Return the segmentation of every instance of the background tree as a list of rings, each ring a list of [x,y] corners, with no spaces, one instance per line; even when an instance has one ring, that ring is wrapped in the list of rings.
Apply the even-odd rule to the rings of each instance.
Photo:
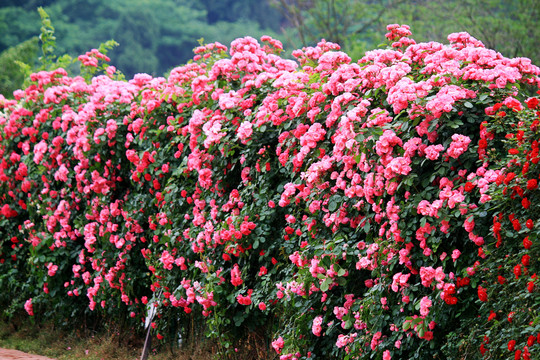
[[[508,57],[528,57],[537,65],[540,61],[540,49],[537,45],[540,41],[540,29],[537,25],[540,20],[540,1],[536,0],[424,0],[420,0],[401,4],[391,9],[385,14],[387,21],[405,23],[411,26],[416,41],[444,41],[448,33],[466,31],[484,43],[486,47],[496,50]],[[449,16],[439,16],[445,13]]]
[[[279,10],[268,1],[238,0],[222,0],[218,1],[212,0],[202,0],[198,3],[206,10],[207,16],[207,22],[211,25],[220,22],[227,22],[231,23],[240,22],[256,22],[261,28],[270,29],[276,32],[279,31],[283,22]]]
[[[374,44],[384,30],[385,15],[389,9],[394,8],[405,0],[372,0],[368,1],[348,0],[270,0],[282,13],[288,21],[288,25],[294,29],[299,41],[295,46],[306,46],[315,44],[322,38],[328,41],[337,43],[350,52],[361,51]]]
[[[321,38],[338,43],[354,58],[360,58],[366,49],[376,47],[388,23],[409,24],[416,40],[421,41],[433,40],[442,42],[449,33],[466,31],[484,43],[486,47],[494,49],[509,57],[529,57],[537,64],[540,60],[540,51],[537,45],[540,40],[540,30],[537,25],[540,20],[540,0],[414,0],[410,1],[394,0],[270,0],[275,7],[279,9],[287,20],[286,28],[293,29],[289,40],[293,48],[300,46],[313,45]]]
[[[277,37],[276,31],[282,22],[280,13],[266,2],[260,3],[254,0],[231,1],[153,0],[33,0],[22,3],[18,1],[5,1],[0,4],[0,52],[39,34],[40,20],[36,10],[37,6],[43,6],[51,18],[56,30],[58,53],[67,53],[74,57],[89,50],[110,39],[116,40],[120,45],[109,54],[113,64],[129,77],[136,73],[145,72],[154,75],[162,75],[173,67],[187,62],[193,56],[192,49],[198,45],[198,39],[203,38],[206,43],[218,41],[227,44],[235,38],[249,35],[255,37],[267,34]]]
[[[33,65],[36,61],[38,50],[38,39],[36,36],[13,47],[7,49],[0,53],[0,69],[3,69],[0,73],[0,94],[10,95],[21,86],[27,74],[23,71],[24,64]]]

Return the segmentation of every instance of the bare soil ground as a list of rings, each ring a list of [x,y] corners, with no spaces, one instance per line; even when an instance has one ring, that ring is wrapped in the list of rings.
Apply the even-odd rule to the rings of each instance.
[[[25,353],[17,350],[5,349],[0,349],[0,360],[54,360],[49,358],[42,356],[30,354]]]

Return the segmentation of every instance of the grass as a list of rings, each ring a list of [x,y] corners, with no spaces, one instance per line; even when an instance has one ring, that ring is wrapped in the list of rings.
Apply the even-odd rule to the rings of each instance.
[[[59,360],[139,360],[144,344],[144,339],[131,333],[121,332],[117,330],[108,330],[98,334],[84,334],[79,331],[69,332],[57,329],[47,325],[34,325],[27,323],[20,326],[0,321],[0,348],[14,349],[29,353],[42,355]],[[147,359],[151,360],[214,360],[213,352],[208,347],[207,342],[203,340],[200,345],[191,345],[186,349],[182,350],[162,347],[158,349],[153,347]]]

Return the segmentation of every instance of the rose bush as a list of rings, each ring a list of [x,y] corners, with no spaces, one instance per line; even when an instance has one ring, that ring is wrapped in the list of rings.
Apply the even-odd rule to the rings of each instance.
[[[281,58],[282,44],[268,37],[236,39],[228,49],[217,43],[196,48],[194,61],[172,70],[167,79],[140,74],[127,82],[108,64],[104,52],[94,50],[80,57],[82,76],[71,76],[62,68],[34,73],[28,87],[15,93],[15,100],[0,99],[0,153],[1,247],[0,303],[72,325],[83,316],[143,326],[149,306],[157,308],[158,316],[152,323],[160,340],[189,336],[193,322],[204,323],[208,335],[218,339],[225,354],[253,333],[284,359],[348,358],[392,358],[533,357],[539,346],[538,239],[538,98],[528,96],[538,88],[540,69],[524,58],[508,59],[465,33],[451,34],[447,45],[433,42],[416,44],[407,26],[391,25],[387,37],[391,43],[387,49],[370,51],[356,63],[335,44],[325,42],[293,52],[296,61]]]

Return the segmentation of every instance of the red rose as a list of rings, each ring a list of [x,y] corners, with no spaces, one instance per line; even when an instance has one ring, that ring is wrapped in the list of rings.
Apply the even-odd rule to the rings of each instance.
[[[538,99],[533,97],[526,100],[527,107],[530,109],[535,109],[537,106],[539,102],[539,100]]]
[[[480,347],[480,351],[483,356],[487,350],[485,347],[486,346],[482,343]]]
[[[480,300],[480,301],[485,302],[487,301],[487,293],[486,289],[481,286],[479,286],[478,289],[478,296]]]
[[[509,173],[508,173],[505,177],[503,182],[507,185],[514,179],[515,175],[515,173],[511,172]]]
[[[522,174],[524,175],[528,172],[530,165],[530,163],[528,162],[524,164],[522,168]]]
[[[510,351],[514,351],[514,349],[516,342],[515,340],[510,340],[508,343],[508,350]]]
[[[513,271],[516,277],[517,280],[522,273],[521,266],[521,264],[519,264],[514,267]]]
[[[466,182],[465,186],[464,188],[466,192],[469,192],[473,190],[475,186],[475,185],[470,182]]]
[[[512,311],[512,312],[509,313],[507,317],[508,322],[512,323],[513,318],[515,314],[516,313]]]

